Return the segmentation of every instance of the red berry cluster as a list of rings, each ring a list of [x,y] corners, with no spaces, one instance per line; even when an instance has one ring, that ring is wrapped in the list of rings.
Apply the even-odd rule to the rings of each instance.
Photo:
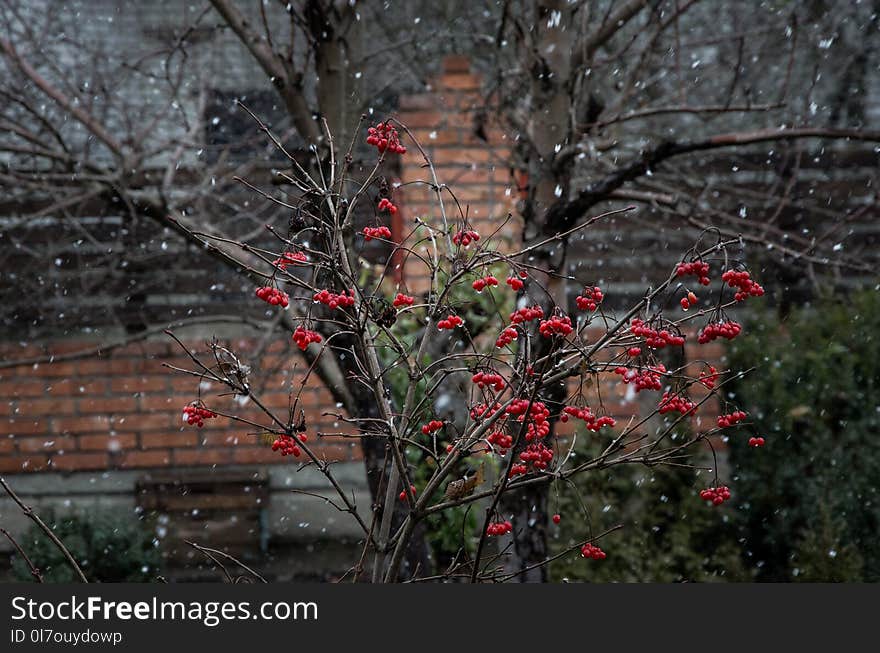
[[[505,455],[508,449],[512,448],[513,441],[513,437],[501,431],[493,431],[487,438],[487,442],[491,445],[498,447],[499,451],[498,450],[499,455]]]
[[[554,457],[553,451],[542,443],[539,442],[528,445],[525,450],[520,453],[520,460],[526,465],[531,464],[536,470],[545,470]]]
[[[544,316],[544,310],[538,305],[521,308],[510,314],[510,320],[512,324],[518,324],[537,319],[542,319]]]
[[[622,376],[623,383],[627,384],[632,383],[637,393],[643,390],[662,390],[661,375],[666,372],[666,368],[661,362],[656,365],[643,370],[628,369],[622,366],[615,368],[614,373]]]
[[[499,336],[496,341],[496,347],[502,348],[508,345],[512,342],[518,338],[518,334],[515,328],[511,327],[506,327]]]
[[[421,427],[421,431],[424,435],[428,435],[444,427],[444,422],[440,420],[432,420],[425,424]]]
[[[517,291],[521,290],[524,286],[524,282],[519,278],[513,276],[509,276],[506,280],[506,283],[512,290]]]
[[[737,288],[734,298],[736,302],[743,301],[750,296],[759,297],[764,295],[764,290],[762,286],[750,278],[750,273],[746,271],[727,270],[722,275],[722,280],[727,282],[728,286]]]
[[[628,356],[634,358],[640,355],[641,353],[641,348],[637,347],[630,347],[627,351]]]
[[[519,463],[512,465],[508,477],[512,479],[520,475],[525,475],[528,471],[528,467],[524,464]]]
[[[561,515],[559,514],[555,514],[552,516],[552,520],[554,524],[559,524],[561,521]]]
[[[606,553],[601,548],[586,542],[581,548],[581,553],[583,557],[595,560],[602,560],[606,558]]]
[[[501,404],[496,402],[492,405],[480,403],[473,406],[470,412],[470,417],[475,420],[481,419],[484,415],[490,415],[501,409]]]
[[[719,374],[714,366],[709,366],[710,369],[701,371],[699,381],[703,385],[708,389],[713,389],[720,375]]]
[[[722,337],[731,340],[740,334],[742,328],[740,324],[734,321],[725,321],[727,322],[710,323],[703,328],[698,335],[698,343],[705,344],[714,340],[719,337]]]
[[[516,417],[518,422],[522,422],[528,420],[527,431],[525,436],[526,442],[532,442],[544,438],[549,434],[550,428],[549,418],[550,412],[543,402],[537,401],[530,402],[527,398],[514,399],[506,410],[507,414]],[[528,411],[528,417],[525,415]]]
[[[503,390],[505,386],[505,382],[504,377],[499,374],[491,372],[478,372],[472,376],[472,381],[481,388],[488,386],[497,391]]]
[[[454,315],[449,315],[445,319],[438,321],[437,325],[438,329],[445,330],[454,329],[454,328],[462,325],[464,321],[461,317]]]
[[[321,335],[314,331],[309,330],[299,325],[292,335],[294,341],[301,350],[305,351],[309,344],[314,343],[320,343],[322,339]]]
[[[269,286],[257,288],[255,293],[257,297],[273,306],[281,305],[285,309],[289,304],[289,298],[287,294],[276,288]]]
[[[671,412],[677,412],[683,415],[692,415],[696,413],[697,409],[697,404],[681,395],[672,394],[668,391],[663,393],[658,410],[659,414],[665,414]]]
[[[711,502],[714,505],[720,505],[731,498],[731,494],[727,486],[721,486],[719,487],[711,487],[701,490],[699,495],[701,499]]]
[[[692,292],[688,292],[686,297],[684,297],[680,300],[680,304],[683,310],[687,310],[693,306],[697,304],[698,300],[697,296]]]
[[[392,233],[388,227],[383,225],[378,227],[364,227],[362,231],[367,242],[373,239],[381,239],[379,238],[389,239],[392,237]]]
[[[732,413],[721,415],[717,417],[717,426],[720,428],[725,428],[730,427],[747,418],[747,413],[739,410]]]
[[[398,211],[398,207],[391,202],[388,198],[382,198],[379,202],[377,206],[377,211],[380,212],[387,210],[390,214],[394,214]]]
[[[696,261],[688,263],[683,262],[678,264],[676,271],[676,276],[681,277],[689,275],[697,276],[700,284],[705,286],[710,284],[709,271],[709,264],[701,261]]]
[[[490,275],[483,278],[478,279],[473,282],[472,287],[479,293],[487,287],[492,286],[498,286],[499,282],[495,276]]]
[[[273,260],[273,265],[282,270],[286,270],[288,265],[295,265],[309,262],[308,261],[308,256],[303,252],[284,252],[280,258]]]
[[[324,289],[314,295],[313,300],[327,306],[332,310],[341,307],[352,307],[355,303],[354,290],[344,291],[338,294],[334,293]]]
[[[453,243],[462,247],[468,247],[472,242],[476,242],[480,240],[480,236],[479,233],[473,230],[462,230],[455,234],[452,238]]]
[[[298,441],[305,441],[305,435],[300,435],[298,439],[286,434],[280,434],[272,444],[272,451],[278,451],[283,456],[291,455],[298,458],[302,453],[300,448],[298,445]]]
[[[202,406],[195,404],[191,404],[183,407],[183,421],[189,425],[196,425],[200,428],[204,426],[204,420],[209,419],[216,418],[217,414],[210,410]]]
[[[573,406],[567,406],[563,409],[563,413],[560,417],[561,422],[567,422],[570,416],[584,421],[587,429],[594,432],[598,432],[603,426],[614,426],[616,422],[612,417],[608,416],[597,417],[589,407],[580,408]]]
[[[400,501],[406,500],[407,492],[404,490],[400,492],[399,497]],[[410,487],[410,491],[414,498],[416,495],[416,488],[415,486],[411,484]]]
[[[595,287],[586,287],[582,292],[575,300],[577,306],[580,310],[589,311],[591,312],[596,310],[599,303],[603,300],[604,296],[600,288],[597,286]]]
[[[512,523],[508,520],[503,522],[492,522],[487,526],[486,535],[489,536],[500,536],[512,532]]]
[[[760,436],[755,437],[751,437],[748,442],[748,446],[757,448],[765,446],[765,439]]]
[[[684,336],[674,334],[667,329],[657,330],[647,325],[644,321],[639,318],[633,318],[630,329],[631,333],[639,337],[644,337],[646,345],[655,349],[661,349],[667,346],[683,346],[685,342]]]
[[[541,335],[545,337],[564,336],[571,334],[574,330],[572,326],[569,316],[553,316],[548,319],[541,322],[539,326],[539,331]]]
[[[412,306],[414,302],[414,297],[406,295],[402,293],[397,293],[392,303],[394,307],[398,308],[406,306]]]
[[[379,153],[384,153],[386,150],[393,153],[402,154],[406,153],[406,148],[400,144],[399,135],[396,129],[388,122],[381,122],[373,127],[368,127],[368,136],[366,140],[367,144],[376,147]]]

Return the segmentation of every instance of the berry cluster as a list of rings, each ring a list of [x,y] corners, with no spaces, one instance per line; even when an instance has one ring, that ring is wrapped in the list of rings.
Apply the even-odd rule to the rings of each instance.
[[[714,366],[709,366],[710,369],[701,371],[699,381],[703,385],[709,390],[713,389],[720,375],[719,374]]]
[[[500,536],[512,532],[512,523],[508,520],[503,522],[492,522],[487,526],[486,535],[489,536]]]
[[[731,494],[727,486],[720,486],[718,487],[712,487],[706,488],[700,491],[699,495],[701,499],[711,502],[714,505],[720,505],[731,498]]]
[[[281,434],[276,438],[272,444],[272,450],[279,452],[283,456],[291,455],[298,458],[302,453],[298,443],[297,438],[295,438],[286,434]],[[305,435],[299,436],[299,441],[305,441]]]
[[[518,324],[537,319],[542,319],[544,316],[544,310],[538,305],[521,308],[510,314],[510,320],[512,324]]]
[[[479,233],[473,230],[462,230],[455,234],[452,238],[453,243],[462,247],[468,247],[472,242],[476,242],[480,240],[480,236]]]
[[[475,420],[481,419],[484,415],[490,415],[498,411],[502,406],[496,402],[492,405],[480,403],[473,406],[470,412],[470,417]]]
[[[751,437],[748,441],[748,446],[757,448],[765,446],[765,439],[760,436],[755,437]]]
[[[313,300],[327,306],[332,310],[341,307],[349,307],[354,306],[355,302],[354,290],[344,291],[338,294],[334,293],[324,289],[314,295]]]
[[[553,523],[558,525],[561,521],[561,515],[557,513],[552,516],[552,519]]]
[[[297,252],[284,252],[281,257],[278,258],[273,261],[273,265],[282,270],[286,270],[288,265],[294,265],[306,263],[308,262],[308,256],[303,252],[295,251]]]
[[[680,300],[680,304],[683,310],[687,311],[688,309],[697,304],[698,300],[697,296],[692,292],[688,292],[686,297],[684,297]]]
[[[569,316],[552,316],[551,318],[542,321],[539,326],[539,331],[541,335],[545,337],[562,336],[567,336],[574,331]]]
[[[472,381],[481,388],[490,387],[497,391],[503,390],[505,386],[505,380],[500,374],[489,372],[478,372],[472,376]]]
[[[506,280],[506,285],[508,285],[512,290],[517,291],[521,290],[524,286],[524,282],[519,278],[513,276],[509,276]]]
[[[390,214],[394,214],[398,211],[398,207],[391,202],[388,198],[382,198],[379,202],[377,206],[377,211],[380,212],[387,210]]]
[[[640,355],[642,350],[638,347],[633,346],[635,347],[630,347],[627,351],[628,356],[634,358]]]
[[[728,286],[737,288],[734,298],[736,302],[743,301],[750,296],[757,297],[763,296],[764,290],[762,286],[750,278],[749,272],[743,271],[727,270],[722,275],[722,280],[727,282]]]
[[[581,548],[581,553],[583,557],[595,560],[602,560],[606,558],[605,552],[601,548],[586,542]]]
[[[499,455],[505,455],[508,449],[512,448],[513,441],[513,437],[501,431],[493,431],[487,438],[487,442],[491,445],[498,447],[499,451],[498,450]]]
[[[397,293],[392,303],[394,307],[398,308],[406,306],[412,306],[414,302],[414,297],[406,295],[402,293]]]
[[[676,276],[681,277],[689,275],[697,276],[700,284],[705,286],[710,284],[709,271],[709,264],[701,261],[696,261],[688,263],[683,262],[678,264],[676,271]]]
[[[404,501],[406,498],[407,494],[405,490],[402,490],[399,495],[399,500]],[[416,488],[415,486],[411,484],[410,487],[410,491],[414,498],[416,495]]]
[[[366,241],[383,238],[389,240],[392,236],[391,230],[385,225],[377,227],[364,227],[362,231]]]
[[[663,393],[658,410],[659,414],[665,414],[671,412],[677,412],[683,415],[692,415],[696,413],[697,409],[697,404],[681,395],[672,394],[668,391]]]
[[[368,136],[366,140],[367,144],[376,147],[379,153],[383,153],[387,151],[398,154],[406,154],[406,148],[400,144],[399,135],[396,129],[388,122],[380,122],[376,126],[368,128]]]
[[[560,417],[561,422],[567,422],[570,416],[584,421],[587,429],[594,432],[598,432],[603,426],[614,426],[616,422],[612,417],[608,416],[597,417],[589,407],[580,408],[573,406],[567,406],[563,409],[563,413]]]
[[[204,426],[204,420],[209,419],[216,418],[217,414],[210,410],[202,406],[195,404],[191,404],[184,407],[182,417],[183,421],[189,425],[196,425],[200,428]]]
[[[440,420],[432,420],[425,424],[421,427],[421,431],[424,435],[428,435],[439,430],[444,427],[444,422]]]
[[[438,321],[437,325],[438,329],[445,330],[443,329],[449,330],[462,325],[464,321],[461,317],[454,315],[449,315],[445,319]]]
[[[320,343],[322,339],[321,335],[314,331],[308,330],[301,326],[299,326],[294,332],[292,337],[295,343],[296,343],[300,350],[305,351],[309,344],[314,343]]]
[[[539,442],[528,445],[525,450],[520,453],[520,460],[526,465],[531,464],[536,470],[545,470],[554,456],[553,451],[542,443]]]
[[[506,327],[499,336],[496,341],[496,347],[502,348],[508,345],[512,342],[518,338],[518,334],[515,328],[511,327]]]
[[[531,442],[539,440],[545,437],[549,434],[550,428],[549,418],[550,412],[543,402],[537,401],[530,402],[527,398],[514,399],[505,411],[508,415],[516,417],[518,422],[522,422],[527,421],[527,431],[525,437],[526,442]]]
[[[519,463],[512,465],[508,477],[512,479],[520,475],[525,475],[528,471],[528,467],[524,464]]]
[[[721,415],[717,417],[717,426],[720,428],[725,428],[730,427],[743,420],[747,417],[747,413],[739,410],[732,413]]]
[[[575,300],[578,309],[592,312],[596,310],[599,303],[603,300],[604,296],[600,288],[597,286],[595,287],[586,287],[582,292]]]
[[[631,333],[639,337],[644,337],[646,345],[655,349],[661,349],[667,346],[683,346],[685,342],[684,336],[674,334],[667,329],[657,330],[647,325],[644,321],[639,318],[633,318],[630,328]]]
[[[279,305],[286,309],[289,304],[289,298],[287,294],[276,288],[268,286],[257,288],[255,293],[257,297],[273,306]]]
[[[479,278],[473,282],[472,287],[479,293],[487,287],[492,286],[498,286],[499,282],[495,276],[490,275],[483,278]]]
[[[628,369],[622,366],[615,368],[614,373],[621,376],[624,384],[633,383],[636,392],[643,390],[662,390],[661,375],[667,371],[665,367],[661,362],[656,365],[643,370]]]
[[[714,340],[719,337],[722,337],[731,340],[740,334],[742,328],[740,324],[734,321],[725,321],[727,322],[710,323],[703,328],[698,335],[698,343],[705,344]]]

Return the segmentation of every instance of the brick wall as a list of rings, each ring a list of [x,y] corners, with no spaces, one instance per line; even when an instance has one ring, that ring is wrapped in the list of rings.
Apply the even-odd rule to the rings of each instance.
[[[198,397],[199,379],[170,371],[162,363],[191,368],[191,362],[176,345],[150,340],[79,360],[0,369],[0,473],[148,468],[178,466],[288,463],[250,432],[257,430],[222,417],[207,421],[202,429],[182,423],[182,407]],[[262,359],[262,369],[278,371],[266,375],[269,380],[259,397],[266,406],[286,415],[292,364],[300,359],[287,339],[272,344]],[[338,431],[331,418],[320,416],[335,406],[329,392],[315,380],[303,394],[300,405],[309,417],[310,436],[319,431]],[[231,398],[214,398],[218,388],[202,387],[203,398],[213,408],[264,424],[267,418],[251,405],[236,405]],[[318,453],[328,459],[342,461],[358,459],[360,449],[352,441],[329,437],[312,441]],[[3,361],[41,355],[42,347],[5,344],[0,350]],[[66,340],[49,344],[54,355],[94,348],[95,342]],[[231,342],[236,352],[252,351],[256,343],[249,339]],[[204,342],[191,342],[193,350],[205,350]]]

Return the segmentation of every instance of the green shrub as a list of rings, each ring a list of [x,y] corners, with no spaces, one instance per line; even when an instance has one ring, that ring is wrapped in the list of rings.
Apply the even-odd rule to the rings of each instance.
[[[100,513],[96,515],[70,516],[57,519],[50,514],[42,515],[43,519],[72,554],[90,581],[105,582],[143,582],[155,580],[161,561],[160,551],[153,545],[151,534],[142,523],[134,518],[121,520],[118,515]],[[63,554],[38,527],[34,526],[18,541],[35,566],[39,568],[46,582],[74,582],[78,579]],[[19,556],[15,556],[12,569],[19,580],[32,580],[30,570]]]
[[[880,580],[880,495],[880,351],[880,296],[874,290],[800,309],[783,321],[767,315],[750,324],[750,337],[736,341],[731,350],[731,368],[757,367],[756,371],[733,386],[730,399],[749,413],[756,433],[766,436],[767,446],[757,451],[748,449],[745,437],[731,437],[730,458],[735,475],[731,485],[737,505],[745,555],[759,567],[758,580],[779,581],[806,579],[815,581]]]

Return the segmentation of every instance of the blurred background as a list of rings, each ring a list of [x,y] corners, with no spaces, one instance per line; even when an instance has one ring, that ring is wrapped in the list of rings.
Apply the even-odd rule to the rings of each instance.
[[[312,166],[324,119],[341,148],[351,143],[355,171],[370,157],[355,133],[363,114],[368,124],[393,114],[412,130],[476,225],[495,225],[509,215],[502,237],[532,244],[604,211],[635,204],[637,211],[600,222],[554,249],[539,250],[536,261],[578,279],[558,289],[557,302],[570,302],[586,284],[603,286],[607,309],[620,311],[668,273],[694,243],[739,236],[737,258],[768,291],[763,301],[731,315],[748,327],[734,346],[701,354],[727,368],[756,368],[723,397],[750,413],[750,423],[718,453],[734,500],[710,510],[695,495],[707,483],[690,469],[619,468],[588,478],[578,494],[561,487],[538,500],[547,556],[614,524],[624,524],[603,566],[565,555],[549,567],[547,581],[877,581],[880,574],[877,438],[880,434],[880,303],[878,299],[880,128],[880,1],[702,2],[695,0],[549,1],[222,1],[0,0],[0,474],[50,523],[95,580],[217,580],[216,567],[186,541],[222,548],[276,580],[339,579],[359,551],[357,531],[325,500],[326,483],[314,469],[299,469],[229,423],[183,430],[181,407],[211,389],[168,372],[186,358],[162,332],[170,326],[193,347],[215,337],[246,354],[254,385],[273,408],[285,409],[294,369],[287,325],[252,301],[254,283],[238,261],[202,245],[193,232],[259,245],[271,243],[267,222],[285,230],[292,213],[239,180],[282,199],[291,191],[279,175],[289,164],[242,104],[271,129],[302,166]],[[352,440],[325,437],[318,444],[367,515],[371,505],[370,453]],[[2,498],[0,522],[30,552],[49,579],[64,580],[70,570],[10,499]],[[412,219],[434,211],[427,195],[406,185],[426,176],[417,159],[390,157],[382,172],[391,183],[402,183],[400,216],[388,225],[398,237]],[[473,546],[477,518],[463,510],[429,525],[428,543],[437,566]],[[302,398],[317,432],[339,431],[334,413],[352,412],[342,389],[323,376]],[[6,539],[0,539],[4,579],[30,577]],[[393,284],[417,293],[425,281],[404,265],[395,267]],[[366,260],[382,266],[390,253],[376,242],[359,245]],[[549,525],[546,514],[583,511],[591,518]],[[638,407],[624,395],[613,409],[624,418]],[[756,451],[745,446],[751,434],[765,436],[768,446]]]

